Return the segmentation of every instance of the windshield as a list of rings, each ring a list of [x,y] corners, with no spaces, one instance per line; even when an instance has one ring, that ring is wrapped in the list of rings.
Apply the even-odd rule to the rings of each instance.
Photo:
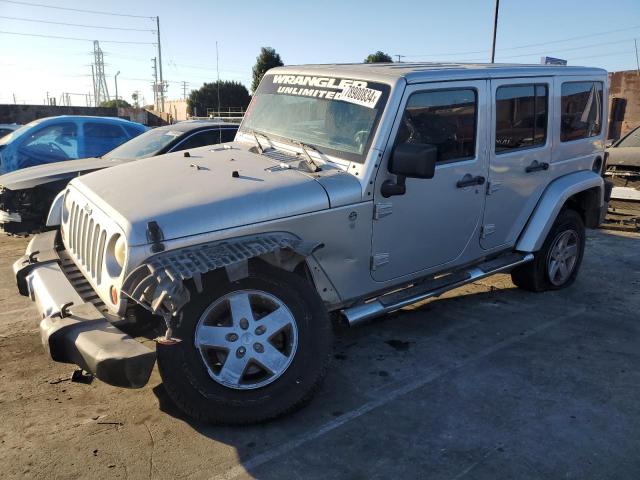
[[[0,145],[4,145],[9,143],[23,134],[32,127],[40,123],[46,119],[44,118],[36,120],[24,125],[10,133],[1,138],[0,139]]]
[[[378,121],[386,103],[390,87],[384,84],[351,79],[290,75],[265,75],[251,102],[242,125],[242,130],[254,130],[260,133],[297,141],[317,147],[321,152],[363,163]]]
[[[175,139],[181,136],[184,132],[162,128],[156,128],[148,131],[126,142],[103,156],[103,158],[110,159],[120,159],[129,160],[145,158],[154,156]]]
[[[616,146],[619,147],[640,147],[640,128],[637,128],[630,133],[621,140]]]

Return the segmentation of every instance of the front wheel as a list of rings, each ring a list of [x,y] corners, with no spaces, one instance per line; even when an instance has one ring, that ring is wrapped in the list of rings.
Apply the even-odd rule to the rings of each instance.
[[[512,280],[516,286],[531,291],[539,292],[549,290],[556,290],[568,287],[574,282],[579,270],[583,257],[585,245],[585,228],[581,217],[575,210],[565,209],[560,212],[541,249],[536,253],[533,261],[516,268],[511,273]]]
[[[194,296],[183,312],[175,335],[183,341],[170,346],[158,345],[158,365],[167,392],[179,408],[192,417],[208,422],[233,424],[252,423],[270,419],[298,408],[311,398],[324,377],[330,357],[332,337],[331,325],[323,303],[313,288],[298,275],[260,264],[252,266],[248,277],[230,284],[224,274],[215,274],[208,278],[208,284],[202,293]]]

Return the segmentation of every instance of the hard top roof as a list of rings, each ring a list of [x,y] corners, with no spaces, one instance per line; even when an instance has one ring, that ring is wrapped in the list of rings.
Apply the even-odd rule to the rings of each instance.
[[[606,70],[592,67],[545,65],[539,64],[440,63],[373,63],[296,65],[280,67],[270,70],[270,73],[286,74],[310,74],[354,78],[359,78],[390,82],[403,78],[409,83],[414,83],[426,81],[483,78],[498,78],[528,76],[577,75],[607,75]]]

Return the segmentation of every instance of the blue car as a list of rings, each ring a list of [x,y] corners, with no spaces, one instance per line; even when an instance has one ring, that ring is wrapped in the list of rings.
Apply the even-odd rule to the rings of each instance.
[[[84,116],[58,116],[39,119],[29,123],[0,139],[0,174],[6,173],[24,168],[48,163],[92,157],[99,157],[132,138],[146,131],[146,127],[138,123],[116,118]]]

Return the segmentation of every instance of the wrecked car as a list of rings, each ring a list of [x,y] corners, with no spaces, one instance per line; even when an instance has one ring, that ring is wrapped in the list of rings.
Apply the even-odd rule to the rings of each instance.
[[[611,197],[614,200],[625,202],[633,202],[640,207],[640,126],[629,132],[607,149],[606,172],[606,176],[611,179],[614,185]]]
[[[91,158],[40,165],[15,171],[0,176],[0,230],[10,234],[28,234],[46,228],[46,218],[54,198],[67,184],[74,177],[131,161],[196,147],[216,144],[233,140],[238,126],[220,121],[199,120],[182,122],[172,125],[152,129],[121,145],[99,158]]]
[[[75,364],[111,385],[134,388],[145,385],[157,360],[164,387],[175,404],[188,415],[204,421],[237,424],[267,420],[299,408],[313,396],[327,372],[332,348],[332,318],[353,326],[493,274],[508,271],[517,286],[536,293],[570,287],[578,275],[585,248],[585,227],[597,227],[606,211],[607,202],[602,175],[605,141],[607,74],[605,70],[579,67],[407,63],[397,64],[295,66],[272,69],[261,80],[233,143],[163,155],[76,178],[56,197],[47,222],[60,228],[34,237],[14,267],[19,291],[34,300],[41,315],[40,330],[45,348],[55,361]],[[147,313],[162,329],[154,351],[125,333],[128,323],[134,325]]]
[[[132,138],[146,131],[146,127],[138,123],[116,118],[106,117],[64,115],[37,119],[0,138],[0,174],[2,174],[37,165],[100,156]]]

